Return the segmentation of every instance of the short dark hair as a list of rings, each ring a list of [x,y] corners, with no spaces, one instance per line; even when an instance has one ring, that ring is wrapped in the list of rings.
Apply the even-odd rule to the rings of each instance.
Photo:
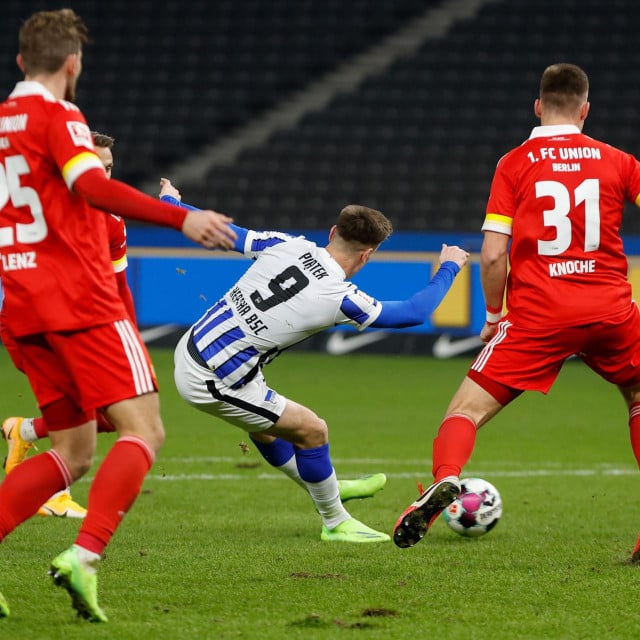
[[[102,148],[107,148],[111,149],[115,143],[115,139],[107,134],[100,133],[95,131],[91,131],[91,133],[95,146]]]
[[[567,63],[558,63],[547,67],[542,76],[540,84],[540,100],[548,107],[561,111],[572,111],[580,108],[588,98],[589,82],[586,72],[576,65]]]
[[[379,211],[362,205],[351,204],[343,208],[336,223],[336,231],[342,239],[348,242],[353,242],[370,247],[376,247],[391,235],[393,228],[391,223],[386,216]]]
[[[23,24],[19,32],[19,49],[24,65],[24,71],[26,75],[32,75],[38,73],[53,73],[62,67],[68,55],[79,53],[83,45],[88,42],[88,28],[80,17],[71,9],[66,8],[54,11],[43,11],[32,14]]]

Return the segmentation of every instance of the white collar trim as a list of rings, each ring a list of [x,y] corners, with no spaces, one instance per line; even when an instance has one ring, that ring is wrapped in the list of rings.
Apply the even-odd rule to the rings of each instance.
[[[579,128],[575,125],[567,124],[563,124],[559,125],[547,125],[534,127],[529,138],[530,139],[541,137],[552,137],[557,135],[576,134],[580,134],[581,132]]]
[[[10,98],[30,96],[31,95],[39,95],[50,101],[57,101],[54,95],[42,84],[36,81],[19,81],[10,95]]]

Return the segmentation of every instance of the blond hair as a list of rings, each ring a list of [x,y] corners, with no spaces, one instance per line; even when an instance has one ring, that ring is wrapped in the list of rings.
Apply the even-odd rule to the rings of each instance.
[[[19,52],[22,58],[25,75],[33,75],[41,73],[54,73],[60,69],[68,56],[80,52],[84,44],[88,42],[88,29],[80,17],[71,9],[62,9],[54,11],[43,11],[35,13],[26,20],[19,31]]]

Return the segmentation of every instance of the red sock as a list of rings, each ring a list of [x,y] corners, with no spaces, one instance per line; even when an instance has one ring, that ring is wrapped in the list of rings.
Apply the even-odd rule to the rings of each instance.
[[[76,544],[96,553],[101,554],[111,538],[124,516],[136,500],[147,472],[153,464],[154,454],[143,439],[131,436],[126,436],[118,439],[101,464],[91,485],[88,498],[88,512],[83,522],[76,540]]]
[[[638,465],[640,468],[640,403],[633,403],[629,409],[629,420],[630,438],[632,449]],[[632,562],[636,563],[640,561],[640,534],[638,537],[632,553]]]
[[[44,420],[41,416],[33,419],[33,427],[37,437],[39,439],[43,438],[48,435],[48,430],[45,424]]]
[[[433,461],[432,472],[436,482],[450,475],[460,476],[461,470],[470,458],[474,448],[476,436],[476,426],[472,419],[462,414],[454,414],[447,417],[442,423],[433,444]]]
[[[633,403],[629,410],[629,422],[631,446],[639,467],[640,467],[640,402],[638,403]]]
[[[54,449],[29,458],[14,468],[4,479],[0,487],[0,541],[21,523],[36,513],[40,507],[55,493],[65,488],[70,484],[71,476],[66,465]]]

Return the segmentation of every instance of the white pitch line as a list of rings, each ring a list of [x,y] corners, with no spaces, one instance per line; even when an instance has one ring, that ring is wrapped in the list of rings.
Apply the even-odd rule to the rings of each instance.
[[[514,478],[545,477],[618,476],[627,476],[638,475],[638,469],[630,469],[610,468],[608,469],[576,469],[572,470],[552,469],[546,469],[511,471],[471,471],[463,473],[463,477],[483,477],[487,478],[508,477]],[[157,481],[219,481],[223,480],[240,481],[271,480],[287,480],[286,475],[279,473],[261,473],[257,475],[225,473],[219,474],[194,473],[192,474],[149,474],[145,479]],[[425,478],[426,472],[408,472],[404,473],[385,473],[389,479],[402,479]],[[354,474],[339,474],[344,478],[352,477]]]
[[[140,335],[144,343],[147,344],[171,334],[179,328],[179,326],[174,324],[163,324],[165,325],[156,326],[148,328],[149,329],[140,330]]]
[[[170,457],[157,459],[154,469],[155,473],[149,474],[146,479],[152,481],[226,481],[287,480],[285,475],[274,470],[258,456],[241,457],[237,456],[204,456],[202,457]],[[628,476],[638,475],[638,469],[632,466],[620,467],[610,463],[602,463],[593,468],[566,469],[556,462],[549,462],[541,468],[498,469],[465,469],[462,477],[501,478],[565,477]],[[377,467],[371,471],[384,472],[389,479],[417,479],[425,482],[430,479],[431,460],[427,459],[352,458],[332,458],[340,478],[349,479],[358,477],[358,472],[344,472],[341,468],[365,465]],[[257,474],[247,473],[251,468],[241,473],[205,473],[201,472],[181,473],[163,473],[163,467],[171,465],[226,464],[237,465],[255,463],[267,470]],[[391,469],[406,468],[415,466],[416,470],[400,471],[387,471]],[[93,477],[84,477],[80,482],[91,482]],[[98,464],[102,457],[96,456],[94,460]]]
[[[525,474],[534,475],[538,474],[547,475],[561,474],[580,475],[600,474],[607,475],[638,473],[637,467],[620,468],[614,463],[598,463],[593,469],[567,469],[559,463],[547,461],[542,463],[537,469],[528,469],[521,465],[507,463],[510,469],[500,468],[493,469],[487,468],[473,472],[478,474],[507,476]],[[432,460],[428,458],[421,459],[363,458],[349,458],[331,457],[334,466],[380,465],[386,469],[395,468],[417,467],[423,475],[431,470]],[[159,457],[156,462],[156,469],[164,464],[207,464],[226,463],[235,465],[249,463],[266,464],[259,454],[243,456],[198,456],[176,457]],[[464,475],[468,477],[472,474],[466,469]],[[496,467],[504,463],[496,462]]]
[[[225,463],[262,462],[262,458],[257,454],[244,457],[236,456],[187,457],[165,457],[157,459],[156,464],[167,463],[185,463],[189,464],[206,463]],[[431,460],[427,459],[400,459],[378,458],[346,458],[332,457],[333,464],[353,464],[358,465],[363,464],[396,465],[411,466],[409,465],[424,466],[431,466]]]

